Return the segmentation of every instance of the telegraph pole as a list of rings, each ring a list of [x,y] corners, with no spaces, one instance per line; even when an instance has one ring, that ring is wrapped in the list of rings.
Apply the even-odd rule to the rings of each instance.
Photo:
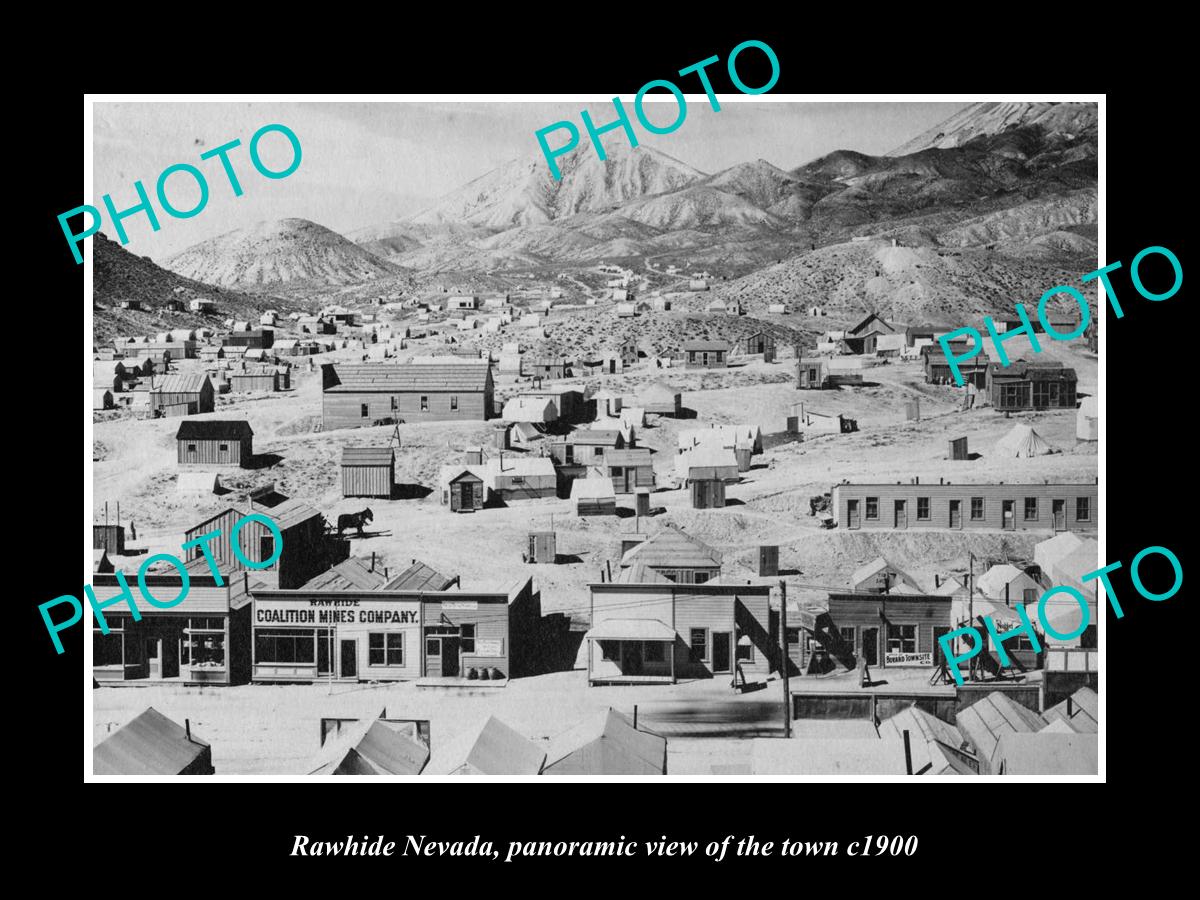
[[[791,738],[791,705],[789,679],[789,668],[790,660],[787,639],[786,582],[780,578],[780,636],[782,652],[782,659],[781,668],[784,704],[784,738]]]
[[[969,552],[969,625],[974,628],[973,598],[974,592],[974,554]],[[977,654],[971,657],[969,661],[969,670],[968,677],[970,681],[974,681],[976,672],[975,659]]]

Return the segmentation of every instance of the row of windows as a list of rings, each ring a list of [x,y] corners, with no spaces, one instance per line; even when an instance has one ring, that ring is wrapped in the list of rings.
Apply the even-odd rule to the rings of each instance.
[[[711,645],[709,628],[691,628],[689,636],[689,660],[694,663],[711,662]],[[736,661],[741,662],[754,662],[754,646],[748,642],[744,645],[738,642],[736,646]]]
[[[449,395],[449,411],[455,411],[459,409],[459,400],[458,395]],[[419,407],[420,411],[429,411],[429,397],[425,395],[420,395]],[[364,403],[360,405],[360,414],[362,418],[370,418],[369,404]],[[398,397],[392,396],[390,399],[390,407],[391,411],[399,411]]]
[[[916,497],[916,516],[918,521],[926,521],[931,519],[931,497]],[[970,519],[975,520],[986,519],[985,497],[970,497]],[[1076,497],[1076,521],[1090,521],[1091,497]],[[1038,520],[1038,497],[1024,497],[1024,520]],[[868,496],[865,500],[865,519],[872,520],[879,520],[879,498]],[[906,501],[896,499],[897,511],[902,511]],[[850,500],[851,505],[857,501]]]

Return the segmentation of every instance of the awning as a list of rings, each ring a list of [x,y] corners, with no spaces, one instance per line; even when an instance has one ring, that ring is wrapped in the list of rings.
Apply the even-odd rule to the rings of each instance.
[[[675,642],[676,631],[661,621],[654,619],[613,619],[601,622],[586,633],[585,638],[589,640],[631,640]]]

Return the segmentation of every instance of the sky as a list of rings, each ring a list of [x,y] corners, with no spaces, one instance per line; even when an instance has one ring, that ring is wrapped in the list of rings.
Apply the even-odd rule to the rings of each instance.
[[[84,200],[103,210],[102,196],[109,193],[118,212],[138,203],[133,183],[140,179],[151,198],[161,227],[156,233],[141,212],[123,220],[129,239],[126,249],[159,262],[195,243],[258,222],[290,217],[307,218],[343,234],[415,213],[444,195],[514,159],[542,156],[534,132],[558,121],[571,120],[583,131],[578,111],[588,108],[597,127],[616,118],[611,103],[543,102],[184,103],[173,101],[97,103],[94,108],[94,196]],[[689,98],[684,123],[670,135],[651,135],[636,123],[630,98],[623,97],[640,142],[711,175],[740,162],[763,159],[787,171],[840,148],[881,155],[955,114],[965,103],[813,103],[748,101],[720,96],[721,111],[713,111],[703,94]],[[176,220],[163,212],[154,193],[159,173],[175,163],[192,163],[204,173],[210,190],[208,204],[194,217]],[[259,175],[249,160],[250,137],[264,124],[284,124],[295,132],[303,149],[300,166],[287,178],[272,180]],[[185,210],[197,204],[200,189],[187,173],[171,175],[166,192],[174,207]],[[228,153],[245,193],[236,198],[216,158],[201,162],[199,154],[236,139],[242,144]],[[274,132],[259,144],[266,167],[283,170],[292,157],[286,137]],[[646,105],[650,121],[666,125],[676,113],[673,98],[665,94],[661,111]],[[106,214],[101,231],[114,240],[118,238]],[[606,140],[626,140],[619,129],[604,136]],[[565,136],[558,132],[549,138],[553,147]]]

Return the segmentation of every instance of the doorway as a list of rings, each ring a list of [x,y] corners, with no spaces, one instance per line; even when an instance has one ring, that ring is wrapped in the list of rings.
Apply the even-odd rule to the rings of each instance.
[[[342,639],[340,642],[340,677],[345,678],[357,678],[357,641],[354,639]]]
[[[935,626],[933,629],[933,638],[934,654],[933,661],[935,667],[942,665],[945,661],[945,659],[940,641],[941,636],[950,633],[950,628],[946,626]]]
[[[441,677],[457,677],[460,673],[459,646],[459,638],[445,636],[440,639],[441,649]]]
[[[858,529],[860,526],[859,501],[856,499],[849,499],[847,502],[847,526],[851,529]]]
[[[1053,527],[1055,531],[1062,531],[1066,529],[1065,500],[1061,499],[1052,499],[1052,509]]]
[[[473,509],[473,495],[474,497],[473,485],[469,482],[464,482],[460,484],[460,498],[459,509]]]
[[[161,640],[157,638],[147,638],[145,641],[145,655],[147,663],[147,671],[149,679],[161,679],[162,673]]]
[[[621,674],[626,675],[639,675],[642,670],[642,646],[640,641],[621,641]]]
[[[712,669],[714,674],[728,673],[732,671],[731,666],[732,632],[712,632]]]
[[[894,500],[894,527],[897,529],[907,529],[907,521],[906,500]]]
[[[1003,500],[1002,507],[1002,530],[1015,531],[1015,500]]]
[[[863,628],[862,637],[862,653],[867,665],[878,665],[878,641],[879,629],[876,627]]]
[[[961,512],[961,500],[950,499],[949,504],[949,527],[952,529],[961,529],[962,525]]]

